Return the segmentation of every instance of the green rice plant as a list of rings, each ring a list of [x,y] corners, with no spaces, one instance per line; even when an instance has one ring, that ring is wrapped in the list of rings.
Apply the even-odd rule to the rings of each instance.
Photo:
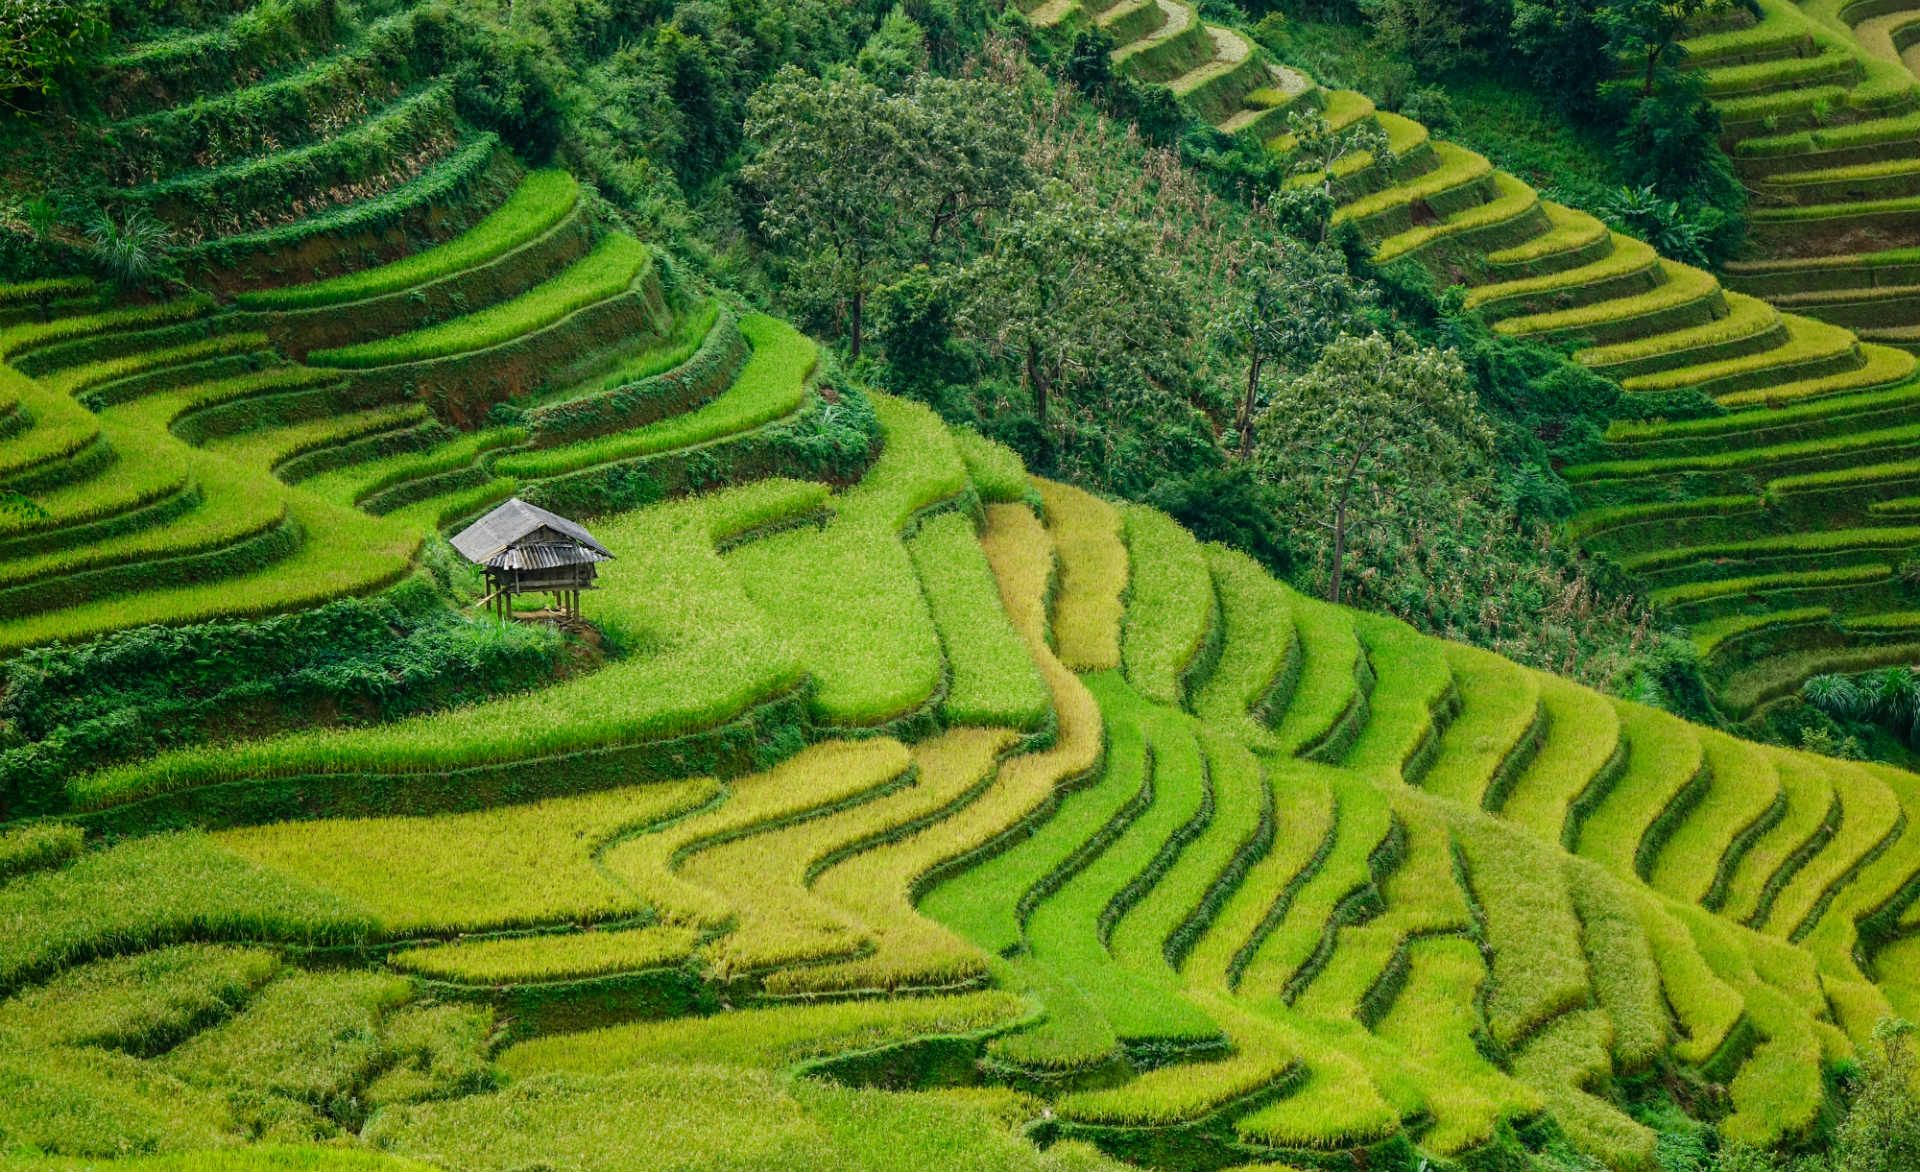
[[[1337,805],[1334,835],[1317,868],[1294,889],[1284,914],[1272,924],[1257,947],[1244,961],[1238,986],[1242,994],[1261,999],[1281,999],[1312,978],[1314,967],[1326,961],[1327,951],[1343,921],[1377,905],[1375,862],[1390,854],[1397,833],[1387,792],[1356,776],[1343,773],[1329,778]]]
[[[1785,795],[1770,755],[1758,746],[1720,734],[1702,733],[1710,787],[1688,815],[1674,827],[1647,877],[1653,887],[1682,902],[1715,905],[1748,846],[1772,819],[1783,815]]]
[[[940,422],[926,408],[887,398],[874,406],[889,439],[880,459],[861,484],[840,495],[837,518],[821,533],[793,529],[741,547],[729,555],[728,564],[747,592],[793,645],[816,685],[809,702],[818,720],[836,726],[872,726],[911,715],[934,699],[944,679],[941,640],[900,531],[918,511],[966,490],[965,469]]]
[[[1703,659],[1711,658],[1721,646],[1769,629],[1818,623],[1833,619],[1831,608],[1815,606],[1756,614],[1733,614],[1690,624],[1691,640]]]
[[[1499,810],[1545,739],[1548,724],[1537,675],[1502,658],[1458,644],[1446,644],[1443,651],[1460,699],[1460,713],[1442,736],[1433,764],[1417,780],[1429,792],[1470,805]]]
[[[1836,799],[1824,761],[1807,754],[1776,751],[1770,754],[1787,803],[1784,816],[1760,836],[1739,862],[1725,887],[1725,896],[1719,912],[1736,922],[1751,923],[1767,914],[1773,900],[1792,874],[1826,843],[1838,824]]]
[[[1194,712],[1209,725],[1229,731],[1256,748],[1276,748],[1267,720],[1272,709],[1290,703],[1301,666],[1301,652],[1288,592],[1249,556],[1211,542],[1204,549],[1220,609],[1221,651],[1214,670],[1192,696]]]
[[[930,520],[907,545],[941,641],[949,675],[946,694],[939,703],[948,723],[1012,728],[1029,731],[1040,727],[1049,715],[1049,696],[1037,670],[1001,605],[998,586],[967,516],[949,513]]]
[[[1296,987],[1295,1009],[1320,1016],[1353,1019],[1372,1025],[1391,1010],[1404,990],[1405,948],[1421,937],[1465,933],[1473,927],[1472,911],[1456,877],[1452,838],[1448,825],[1438,808],[1402,793],[1392,805],[1403,839],[1390,873],[1376,880],[1380,908],[1362,922],[1344,922],[1333,932],[1330,955]]]
[[[1203,1044],[1219,1036],[1221,1027],[1179,992],[1156,941],[1141,941],[1121,956],[1115,927],[1150,894],[1158,899],[1169,865],[1205,826],[1209,810],[1209,778],[1197,745],[1190,733],[1183,737],[1154,737],[1151,756],[1140,755],[1133,765],[1152,779],[1135,792],[1147,795],[1144,805],[1136,803],[1124,825],[1096,836],[1090,857],[1031,904],[1024,933],[1033,962],[1070,981],[1121,1040],[1180,1045]],[[1113,738],[1121,721],[1141,724],[1140,701],[1109,676],[1096,691]],[[1146,969],[1127,964],[1129,958],[1148,961]]]
[[[235,300],[244,309],[284,311],[339,305],[395,293],[483,265],[543,235],[571,213],[579,200],[579,185],[570,174],[557,168],[530,172],[505,202],[474,226],[450,241],[391,263],[326,280],[268,290],[242,292]]]
[[[595,524],[596,535],[619,556],[619,572],[603,574],[591,600],[602,622],[623,630],[649,633],[659,651],[614,661],[594,673],[547,688],[378,727],[305,731],[225,747],[180,750],[71,780],[68,793],[82,806],[104,806],[227,780],[327,774],[432,772],[577,752],[681,735],[716,726],[790,691],[802,678],[798,662],[717,555],[709,508],[730,516],[728,502],[747,498],[763,504],[768,491],[752,488],[655,506]]]
[[[1180,969],[1188,985],[1208,992],[1233,991],[1240,985],[1243,970],[1274,928],[1283,922],[1298,891],[1316,874],[1336,842],[1336,801],[1325,770],[1301,762],[1268,759],[1268,782],[1273,794],[1273,847],[1249,868],[1191,947]]]
[[[1517,307],[1533,306],[1542,297],[1565,294],[1582,287],[1649,270],[1659,263],[1659,258],[1651,247],[1633,238],[1613,233],[1611,237],[1614,248],[1600,259],[1572,269],[1478,286],[1468,294],[1469,307],[1482,308],[1509,303]]]
[[[1004,953],[1021,946],[1032,905],[1075,875],[1136,816],[1149,798],[1145,743],[1136,724],[1107,722],[1104,767],[1094,783],[1063,798],[1056,813],[1003,851],[929,889],[920,900],[920,910],[991,953]],[[1088,676],[1086,683],[1104,713],[1123,685],[1110,674]]]
[[[1734,495],[1696,498],[1687,500],[1661,501],[1588,510],[1577,514],[1564,524],[1563,533],[1570,542],[1590,542],[1597,538],[1603,538],[1612,530],[1647,524],[1654,521],[1717,517],[1758,511],[1764,506],[1760,496]]]
[[[640,900],[667,923],[713,928],[727,927],[743,912],[736,884],[722,889],[682,870],[697,853],[874,800],[909,784],[907,750],[895,740],[878,738],[867,741],[830,741],[811,746],[769,770],[735,780],[718,790],[725,800],[709,803],[695,815],[677,819],[654,833],[624,835],[597,851],[588,863],[604,875],[603,887],[617,887],[628,901]]]
[[[260,570],[223,580],[220,591],[209,591],[199,584],[164,586],[10,620],[0,631],[0,653],[59,639],[75,641],[118,629],[160,622],[178,624],[213,618],[245,618],[305,608],[342,596],[369,592],[393,584],[410,571],[419,535],[316,500],[291,495],[287,498],[288,520],[302,534],[327,534],[327,540],[302,540],[295,552]]]
[[[201,461],[197,481],[202,494],[197,506],[166,524],[83,546],[0,562],[0,613],[15,614],[62,601],[70,603],[114,590],[112,586],[92,591],[85,586],[88,575],[97,577],[137,568],[137,563],[157,558],[180,558],[229,547],[282,525],[287,517],[287,504],[280,494],[259,491],[256,475],[220,461]],[[65,582],[68,588],[54,598],[39,596],[28,587],[50,582]]]
[[[1652,860],[1643,847],[1663,845],[1650,836],[1670,807],[1688,808],[1704,790],[1710,776],[1701,737],[1693,726],[1661,712],[1626,702],[1617,702],[1622,733],[1629,747],[1626,770],[1615,785],[1588,808],[1574,839],[1574,850],[1618,874],[1647,876]]]
[[[1637,888],[1633,893],[1667,1000],[1674,1013],[1677,1036],[1672,1049],[1674,1057],[1693,1066],[1704,1065],[1720,1053],[1744,1021],[1747,1007],[1741,993],[1719,976],[1704,957],[1688,929],[1655,893]]]
[[[1590,214],[1548,201],[1543,204],[1550,230],[1519,243],[1487,253],[1485,259],[1489,265],[1518,270],[1550,257],[1559,257],[1565,254],[1583,254],[1611,237],[1604,222]]]
[[[959,1093],[887,1094],[745,1068],[671,1063],[639,1065],[605,1076],[550,1075],[521,1081],[496,1094],[419,1105],[384,1114],[369,1128],[368,1141],[388,1150],[429,1158],[438,1166],[498,1172],[546,1160],[585,1172],[659,1172],[679,1168],[743,1169],[856,1167],[877,1172],[903,1172],[931,1168],[1002,1169],[1008,1172],[1108,1172],[1116,1166],[1080,1144],[1062,1144],[1043,1153],[1009,1125],[999,1097],[976,1101]]]
[[[1535,1089],[1576,1148],[1610,1168],[1625,1171],[1656,1169],[1656,1133],[1588,1089],[1602,1084],[1610,1074],[1613,1027],[1605,1012],[1590,1010],[1570,1013],[1547,1025],[1514,1060],[1513,1075]]]
[[[1649,600],[1657,607],[1676,608],[1693,603],[1744,594],[1755,595],[1775,591],[1852,586],[1887,580],[1892,577],[1893,567],[1872,563],[1816,571],[1788,572],[1692,583],[1649,592]]]
[[[1902,408],[1920,397],[1920,387],[1907,386],[1885,391],[1828,397],[1805,403],[1778,407],[1763,407],[1688,420],[1639,422],[1617,421],[1609,426],[1607,437],[1610,443],[1669,442],[1697,438],[1741,436],[1745,433],[1786,428],[1828,419]]]
[[[371,197],[336,206],[286,224],[224,236],[215,236],[183,250],[188,256],[211,265],[232,265],[259,254],[269,254],[314,240],[347,237],[359,232],[371,232],[400,223],[428,208],[456,206],[482,183],[500,151],[500,140],[493,132],[485,132],[472,136],[435,161],[408,182]]]
[[[694,311],[681,315],[672,334],[619,362],[609,370],[599,373],[593,381],[598,390],[579,396],[562,395],[540,406],[564,407],[598,394],[633,389],[683,366],[708,347],[709,340],[720,343],[724,339],[714,333],[717,324],[723,333],[737,338],[737,326],[732,323],[732,313],[716,299],[708,298]],[[535,414],[536,423],[544,423],[545,411]],[[723,311],[727,314],[727,324],[719,325]]]
[[[427,361],[486,349],[545,328],[583,307],[617,296],[631,287],[653,261],[651,250],[636,239],[618,232],[604,237],[594,250],[549,280],[508,301],[433,326],[352,346],[314,351],[306,357],[313,365],[352,369],[364,369],[400,363]]]
[[[88,526],[109,527],[189,489],[185,458],[176,445],[160,437],[145,435],[146,444],[128,444],[109,419],[99,429],[114,451],[114,475],[93,477],[34,495],[39,514],[0,518],[0,549],[9,555],[48,548],[57,541],[64,545],[69,530],[76,541],[85,539],[79,530]]]
[[[1870,487],[1880,482],[1898,482],[1920,475],[1920,460],[1907,460],[1854,464],[1830,470],[1776,478],[1767,484],[1769,496],[1784,497],[1797,493],[1832,491],[1853,486]]]
[[[210,314],[215,307],[213,299],[205,294],[196,293],[144,305],[107,309],[94,313],[58,317],[46,322],[19,323],[0,330],[0,359],[18,365],[18,360],[33,351],[65,342],[107,334],[130,333],[164,325],[197,320]]]
[[[473,466],[485,454],[525,442],[528,433],[523,428],[508,426],[461,434],[424,452],[403,452],[378,460],[353,464],[303,480],[302,489],[342,505],[358,504],[396,486]]]
[[[94,416],[68,397],[53,394],[36,382],[0,365],[0,388],[17,399],[33,422],[27,431],[8,437],[0,454],[0,485],[28,476],[84,451],[100,439],[100,427]]]
[[[1650,360],[1710,351],[1716,346],[1760,336],[1780,327],[1782,318],[1778,310],[1762,299],[1729,292],[1727,296],[1728,314],[1711,322],[1676,330],[1652,333],[1647,336],[1584,349],[1578,352],[1576,359],[1581,365],[1597,369],[1640,366]],[[1642,425],[1634,421],[1616,422],[1614,428],[1631,429]]]
[[[186,365],[211,358],[264,351],[268,345],[267,335],[250,330],[216,334],[187,343],[137,351],[129,354],[65,368],[42,379],[50,388],[67,394],[76,395],[116,380],[169,367]]]
[[[84,844],[84,833],[78,826],[47,822],[20,825],[0,831],[0,881],[31,872],[58,867],[78,857]]]
[[[380,1041],[384,1068],[364,1089],[365,1104],[374,1111],[393,1105],[448,1098],[492,1089],[498,1082],[489,1059],[495,1016],[489,1006],[462,1004],[431,1004],[408,1006],[383,1018]]]
[[[527,479],[557,476],[596,465],[661,453],[739,433],[795,413],[804,401],[806,383],[818,359],[816,345],[792,328],[779,320],[755,315],[743,319],[739,325],[755,352],[732,386],[715,399],[694,410],[634,430],[530,452],[513,453],[496,461],[493,469],[501,475]]]
[[[1787,338],[1781,346],[1750,355],[1744,355],[1658,372],[1632,376],[1622,381],[1623,389],[1633,392],[1670,391],[1788,368],[1829,358],[1850,356],[1857,348],[1857,341],[1851,330],[1795,315],[1786,315]]]
[[[423,403],[403,403],[335,415],[218,439],[206,445],[206,449],[232,462],[261,472],[278,471],[298,458],[376,435],[410,431],[433,418]]]
[[[819,482],[770,477],[704,499],[705,516],[709,537],[714,544],[723,547],[799,523],[816,516],[829,509],[831,487]]]
[[[1604,299],[1575,307],[1505,318],[1495,324],[1496,331],[1508,336],[1593,330],[1606,325],[1616,333],[1636,322],[1648,322],[1641,332],[1650,332],[1678,311],[1695,306],[1709,318],[1717,316],[1723,295],[1715,277],[1710,273],[1661,259],[1658,265],[1666,278],[1647,291]]]
[[[445,153],[455,140],[452,85],[443,81],[427,84],[373,111],[369,116],[323,139],[209,168],[183,171],[149,184],[123,189],[118,198],[180,227],[243,229],[271,219],[284,219],[290,193],[320,208],[350,198],[352,190],[363,185],[381,186],[385,175],[410,171],[416,159]]]
[[[1339,740],[1342,729],[1367,716],[1367,694],[1362,685],[1371,679],[1363,647],[1354,626],[1353,612],[1295,595],[1292,607],[1301,650],[1300,677],[1287,706],[1274,723],[1274,734],[1284,754],[1295,755],[1314,752]]]
[[[1486,182],[1493,173],[1492,165],[1482,156],[1448,142],[1434,142],[1433,149],[1439,163],[1434,169],[1341,206],[1335,213],[1335,221],[1365,225],[1369,220],[1387,216],[1418,201],[1431,201],[1472,185]]]
[[[1842,814],[1839,827],[1822,851],[1804,863],[1779,892],[1765,918],[1754,925],[1781,934],[1803,935],[1827,908],[1837,888],[1847,882],[1899,832],[1904,808],[1891,788],[1865,768],[1841,762],[1831,762],[1826,770]]]
[[[0,1033],[8,1033],[30,1046],[97,1045],[143,1055],[159,1053],[236,1010],[279,972],[279,959],[270,951],[201,944],[186,944],[97,962],[67,970],[52,980],[0,1004]]]
[[[1224,997],[1204,1002],[1205,1009],[1227,1021],[1233,1053],[1219,1061],[1162,1065],[1111,1089],[1081,1090],[1064,1095],[1054,1104],[1058,1116],[1072,1124],[1106,1127],[1163,1126],[1200,1119],[1263,1090],[1283,1083],[1294,1070],[1298,1059],[1287,1034],[1254,1015],[1238,1009]]]
[[[1623,567],[1642,574],[1688,566],[1697,562],[1757,560],[1784,555],[1803,554],[1809,556],[1845,550],[1898,548],[1920,543],[1920,526],[1898,527],[1879,527],[1836,529],[1774,535],[1739,541],[1714,543],[1668,549],[1659,549],[1623,556],[1618,559]]]
[[[26,874],[0,888],[0,989],[11,989],[28,980],[95,957],[157,947],[191,938],[234,938],[312,943],[345,943],[365,938],[370,926],[365,915],[333,896],[289,884],[195,834],[166,834],[137,840],[87,854],[62,870]]]
[[[232,1108],[223,1094],[188,1086],[146,1062],[120,1053],[91,1048],[59,1047],[43,1050],[12,1046],[0,1048],[0,1133],[7,1137],[10,1164],[32,1159],[26,1152],[71,1158],[46,1162],[64,1172],[82,1172],[130,1152],[196,1151],[231,1142],[236,1128]]]
[[[980,953],[960,941],[947,925],[965,919],[964,935],[978,943],[985,925],[993,938],[1018,942],[1020,912],[1011,910],[1028,885],[1000,870],[998,890],[1013,892],[996,908],[989,893],[974,901],[962,890],[942,895],[941,876],[979,892],[991,892],[999,860],[1025,849],[1023,833],[1048,813],[1063,818],[1075,797],[1059,798],[1097,767],[1106,748],[1101,712],[1086,686],[1053,655],[1045,636],[1046,592],[1054,562],[1049,532],[1025,506],[990,505],[983,547],[998,579],[1008,612],[1051,691],[1057,731],[1052,746],[1010,758],[997,773],[992,787],[951,818],[886,847],[860,854],[823,872],[815,881],[816,890],[841,906],[860,911],[869,925],[889,924],[872,959],[775,975],[771,987],[797,989],[891,988],[922,976],[972,975],[980,972]],[[966,768],[962,762],[921,761],[922,773]],[[980,912],[987,907],[1003,918],[989,920]],[[1047,835],[1051,819],[1033,831]],[[961,862],[976,864],[959,872]]]
[[[371,915],[388,936],[476,931],[553,923],[614,919],[644,910],[639,897],[600,870],[594,853],[607,843],[698,808],[721,792],[718,782],[703,779],[623,788],[526,804],[435,816],[335,819],[284,823],[219,832],[212,840],[223,849],[307,889],[327,892]]]
[[[1366,1063],[1321,1036],[1325,1029],[1322,1023],[1301,1022],[1288,1040],[1306,1070],[1295,1088],[1284,1097],[1235,1119],[1234,1133],[1253,1144],[1290,1149],[1337,1149],[1362,1147],[1397,1133],[1403,1114],[1409,1113],[1389,1102],[1374,1082]],[[1285,1030],[1290,1023],[1268,1018],[1274,1029]],[[1425,1100],[1407,1106],[1415,1113],[1425,1108]],[[1246,1166],[1274,1168],[1272,1164]]]
[[[1124,611],[1122,600],[1128,588],[1128,557],[1120,511],[1098,498],[1062,483],[1038,481],[1058,561],[1058,590],[1051,594],[1051,633],[1063,664],[1077,671],[1112,669],[1121,666],[1121,627]]]
[[[297,973],[266,986],[238,1015],[175,1046],[160,1065],[186,1082],[282,1096],[316,1105],[363,1085],[383,1057],[378,1032],[379,1020],[411,997],[411,981],[394,975],[360,972]]]
[[[1377,1027],[1378,1035],[1404,1052],[1407,1061],[1419,1063],[1434,1125],[1421,1138],[1422,1147],[1443,1156],[1456,1156],[1491,1142],[1501,1121],[1539,1111],[1541,1099],[1493,1066],[1475,1046],[1474,1037],[1480,1022],[1475,1008],[1487,968],[1475,944],[1466,938],[1446,937],[1419,941],[1410,948],[1404,994]]]
[[[1524,222],[1524,218],[1542,208],[1548,216],[1555,205],[1543,205],[1533,189],[1504,171],[1497,171],[1491,176],[1495,191],[1493,199],[1455,213],[1436,223],[1417,225],[1380,241],[1373,250],[1376,260],[1383,263],[1411,254],[1424,247],[1452,236],[1469,236],[1478,231]]]
[[[1870,343],[1861,346],[1865,362],[1856,368],[1835,373],[1821,374],[1753,389],[1723,393],[1715,396],[1715,402],[1729,410],[1763,404],[1774,405],[1890,386],[1912,378],[1916,368],[1916,359],[1911,353]]]
[[[114,1167],[125,1172],[428,1172],[431,1166],[377,1152],[335,1147],[289,1147],[263,1143],[241,1147],[115,1158]],[[36,1172],[86,1172],[98,1164],[80,1159],[45,1156],[24,1158],[21,1167]]]
[[[608,928],[578,932],[458,940],[451,943],[403,949],[388,956],[388,963],[401,971],[441,981],[469,985],[497,985],[570,980],[680,965],[691,957],[699,938],[693,929],[663,925],[649,925],[630,928]]]
[[[1168,516],[1143,506],[1129,506],[1123,513],[1132,574],[1122,640],[1122,655],[1128,679],[1145,698],[1157,703],[1181,706],[1195,677],[1203,680],[1210,666],[1204,661],[1210,640],[1219,638],[1216,627],[1217,606],[1208,569],[1198,541]]]
[[[1030,499],[1035,493],[1025,467],[1018,454],[1003,444],[987,438],[969,427],[957,424],[949,429],[976,491],[985,503],[1021,503]]]
[[[1548,848],[1508,826],[1474,813],[1463,813],[1453,821],[1470,889],[1484,918],[1485,941],[1491,953],[1491,982],[1484,1005],[1488,1028],[1501,1045],[1513,1046],[1534,1035],[1545,1023],[1587,1002],[1592,984],[1579,922],[1563,871]]]
[[[1625,1074],[1645,1070],[1665,1054],[1672,1035],[1672,1017],[1661,982],[1661,974],[1634,899],[1622,883],[1588,860],[1568,858],[1564,863],[1567,886],[1582,928],[1582,937],[1595,999],[1611,1024],[1611,1051],[1614,1065]]]
[[[1273,839],[1272,795],[1256,757],[1237,741],[1169,710],[1150,710],[1140,715],[1154,750],[1155,770],[1180,762],[1204,771],[1208,816],[1168,865],[1154,868],[1158,875],[1146,893],[1116,915],[1108,911],[1108,948],[1116,962],[1138,971],[1174,976],[1186,954],[1246,870],[1265,854]]]
[[[499,1067],[516,1081],[547,1074],[609,1075],[644,1065],[723,1066],[777,1071],[805,1061],[840,1052],[869,1050],[926,1036],[976,1034],[1014,1023],[1028,1013],[1020,999],[998,990],[950,996],[857,1000],[741,1009],[707,1017],[627,1024],[519,1042],[500,1054]]]
[[[1386,669],[1374,677],[1365,722],[1339,759],[1340,766],[1382,783],[1410,780],[1424,768],[1438,747],[1439,723],[1451,706],[1455,688],[1441,644],[1395,619],[1358,613],[1352,617],[1369,663],[1381,663]]]
[[[913,747],[914,791],[869,804],[873,811],[892,805],[889,821],[870,832],[865,839],[808,863],[806,881],[812,897],[860,926],[872,946],[865,954],[833,963],[783,969],[766,977],[767,990],[775,993],[892,990],[908,986],[953,987],[986,977],[984,955],[912,906],[912,892],[922,877],[1001,834],[1045,794],[1012,783],[1030,757],[1017,757],[1000,766],[996,763],[1012,736],[999,730],[954,729]]]
[[[975,771],[949,770],[930,778],[907,772],[910,758],[895,741],[872,741],[865,755],[835,766],[849,774],[901,778],[902,782],[863,801],[843,802],[808,818],[681,851],[676,878],[705,889],[735,912],[730,932],[707,948],[708,967],[724,977],[858,957],[871,946],[867,925],[848,920],[835,905],[811,892],[811,876],[837,859],[883,842],[915,825],[939,819],[952,805],[971,796],[991,771],[992,750],[972,756]],[[990,734],[984,744],[998,747],[1002,738]]]

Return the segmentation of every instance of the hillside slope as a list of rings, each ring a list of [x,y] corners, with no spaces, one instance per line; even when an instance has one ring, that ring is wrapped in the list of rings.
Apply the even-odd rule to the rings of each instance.
[[[223,1149],[193,1167],[709,1168],[1094,1168],[1106,1155],[1149,1166],[1505,1167],[1562,1144],[1623,1170],[1652,1167],[1656,1134],[1627,1108],[1674,1087],[1728,1138],[1784,1147],[1815,1136],[1834,1111],[1829,1077],[1889,1014],[1920,1015],[1909,955],[1920,938],[1920,783],[1911,774],[1751,744],[1285,588],[1243,554],[1199,542],[1163,514],[1030,477],[1014,455],[908,401],[838,387],[803,334],[686,285],[562,172],[526,170],[451,118],[442,144],[480,143],[485,181],[435,189],[407,228],[370,230],[394,193],[434,171],[403,167],[274,226],[206,221],[209,294],[130,306],[81,281],[5,289],[0,374],[13,398],[0,459],[40,511],[9,520],[7,650],[138,624],[291,609],[407,577],[428,535],[515,493],[584,519],[615,556],[586,605],[622,653],[553,685],[403,720],[242,738],[0,792],[0,1158],[27,1166]],[[1504,180],[1389,116],[1405,175],[1351,178],[1344,212],[1403,252],[1465,240]],[[1140,32],[1125,59],[1205,105],[1268,67],[1169,0],[1104,14]],[[1527,238],[1640,262],[1651,287],[1590,300],[1629,316],[1687,276],[1569,220]],[[236,94],[306,78],[365,33],[253,76],[226,78]],[[302,147],[256,127],[261,159],[353,135],[351,119]],[[1365,108],[1266,72],[1340,117]],[[1429,225],[1460,173],[1481,193]],[[1529,224],[1561,215],[1507,189]],[[231,109],[271,119],[257,94]]]
[[[1185,3],[1103,5],[1076,1],[1028,6],[1035,26],[1071,30],[1096,23],[1121,40],[1115,64],[1142,82],[1167,85],[1193,115],[1223,132],[1256,138],[1284,155],[1295,150],[1288,119],[1312,111],[1336,131],[1367,119],[1383,130],[1394,158],[1388,167],[1364,152],[1341,157],[1330,176],[1339,211],[1373,245],[1377,261],[1420,263],[1442,281],[1469,287],[1467,302],[1504,334],[1568,346],[1579,364],[1619,381],[1627,395],[1601,449],[1564,472],[1581,507],[1567,531],[1582,547],[1610,555],[1640,580],[1661,613],[1691,629],[1724,709],[1736,719],[1792,692],[1811,674],[1911,660],[1914,596],[1900,567],[1920,541],[1910,520],[1916,471],[1912,411],[1920,396],[1913,355],[1754,296],[1724,290],[1711,274],[1671,261],[1581,212],[1544,200],[1523,182],[1353,91],[1326,91],[1295,69],[1269,62],[1238,30],[1208,25]]]

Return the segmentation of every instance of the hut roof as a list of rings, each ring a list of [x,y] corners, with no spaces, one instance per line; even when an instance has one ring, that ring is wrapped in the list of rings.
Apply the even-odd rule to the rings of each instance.
[[[498,569],[537,569],[610,560],[614,556],[584,528],[565,518],[514,497],[500,505],[451,539],[455,549],[472,562]]]

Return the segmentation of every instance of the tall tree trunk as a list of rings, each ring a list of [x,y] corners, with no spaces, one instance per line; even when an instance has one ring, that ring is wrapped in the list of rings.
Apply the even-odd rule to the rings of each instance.
[[[1256,352],[1250,362],[1243,399],[1236,422],[1236,427],[1239,433],[1239,457],[1243,459],[1251,456],[1253,417],[1255,409],[1260,376],[1263,365],[1263,358]]]
[[[864,287],[856,287],[851,300],[850,315],[850,360],[857,361],[861,356],[863,336]]]
[[[1651,97],[1654,91],[1657,62],[1664,46],[1653,46],[1648,49],[1643,80],[1642,99]]]
[[[1035,413],[1043,427],[1048,423],[1048,387],[1047,378],[1037,343],[1030,340],[1027,345],[1025,364],[1028,385],[1034,401]]]
[[[1336,505],[1334,525],[1334,542],[1332,558],[1332,567],[1329,590],[1329,600],[1338,606],[1342,600],[1344,560],[1346,537],[1346,519],[1347,499],[1344,492]]]

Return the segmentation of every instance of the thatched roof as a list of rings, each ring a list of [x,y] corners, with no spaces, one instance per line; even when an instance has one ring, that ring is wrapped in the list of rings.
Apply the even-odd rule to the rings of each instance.
[[[451,539],[456,550],[473,563],[496,569],[537,569],[610,560],[615,556],[579,524],[516,498],[509,499]]]

